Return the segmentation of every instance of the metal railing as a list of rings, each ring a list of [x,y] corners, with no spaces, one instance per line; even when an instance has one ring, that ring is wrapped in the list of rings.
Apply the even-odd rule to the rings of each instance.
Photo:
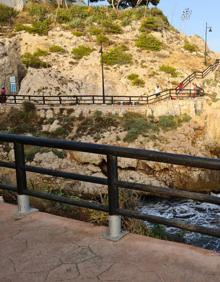
[[[148,214],[143,214],[137,210],[121,209],[120,204],[119,189],[127,189],[136,191],[147,192],[161,196],[175,197],[188,199],[220,205],[220,198],[215,196],[204,194],[142,184],[124,181],[120,180],[118,176],[118,166],[117,164],[118,158],[127,158],[186,166],[214,170],[220,170],[220,159],[197,157],[186,155],[174,154],[155,151],[104,145],[69,141],[65,140],[41,138],[9,134],[0,134],[0,142],[13,143],[14,145],[15,162],[10,162],[0,161],[0,167],[15,169],[16,173],[16,185],[11,185],[0,183],[0,189],[17,192],[19,212],[23,214],[30,212],[28,197],[29,196],[55,201],[71,205],[107,212],[109,215],[109,238],[113,240],[120,238],[122,236],[120,220],[122,216],[150,221],[150,222],[184,229],[188,231],[201,233],[216,237],[220,237],[220,228],[210,228],[186,223],[183,221],[175,219],[169,219]],[[107,177],[102,177],[91,176],[71,172],[67,172],[29,165],[26,164],[24,147],[28,145],[36,146],[84,152],[103,155],[107,157]],[[93,183],[104,185],[108,186],[108,204],[107,206],[97,202],[81,199],[73,199],[30,189],[28,188],[26,174],[27,172],[38,173],[38,174]]]

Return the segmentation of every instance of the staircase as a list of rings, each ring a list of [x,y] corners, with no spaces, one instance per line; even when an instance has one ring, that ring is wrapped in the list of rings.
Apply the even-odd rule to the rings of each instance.
[[[187,78],[182,81],[182,82],[184,86],[184,88],[191,82],[195,79],[197,78],[202,79],[206,77],[210,72],[215,70],[218,66],[220,63],[220,59],[217,59],[214,63],[210,65],[203,71],[198,71],[194,72],[187,77]]]

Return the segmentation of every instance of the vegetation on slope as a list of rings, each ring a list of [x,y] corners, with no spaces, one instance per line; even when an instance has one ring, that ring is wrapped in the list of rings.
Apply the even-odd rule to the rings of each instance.
[[[11,24],[13,19],[14,19],[17,14],[17,12],[12,8],[6,6],[2,4],[0,4],[0,23],[3,24]]]
[[[69,29],[75,32],[78,31],[88,34],[91,29],[99,29],[99,33],[106,34],[119,34],[123,32],[123,27],[132,23],[133,21],[142,20],[141,32],[159,30],[170,27],[167,19],[159,9],[155,8],[150,9],[145,7],[141,7],[129,10],[120,10],[118,11],[109,7],[97,7],[79,6],[75,5],[68,8],[56,8],[53,4],[36,3],[30,1],[26,6],[25,10],[18,14],[11,8],[1,5],[0,14],[0,22],[11,23],[14,18],[15,22],[16,31],[24,30],[24,31],[41,35],[46,35],[53,26],[59,24],[66,28],[64,29]]]

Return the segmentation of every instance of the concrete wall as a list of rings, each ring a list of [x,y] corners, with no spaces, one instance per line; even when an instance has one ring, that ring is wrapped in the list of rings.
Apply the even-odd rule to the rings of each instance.
[[[25,0],[0,0],[0,3],[3,4],[4,4],[15,9],[19,11],[23,9],[25,4]]]
[[[122,117],[126,112],[136,112],[148,116],[152,115],[156,118],[163,115],[174,115],[187,114],[192,117],[192,118],[201,114],[205,111],[207,104],[205,98],[196,98],[198,99],[170,100],[164,101],[160,103],[149,106],[141,106],[111,105],[90,105],[60,106],[52,107],[50,106],[36,105],[37,111],[39,115],[43,118],[53,118],[54,116],[62,113],[65,116],[69,115],[67,110],[72,110],[72,116],[79,117],[80,115],[87,116],[96,111],[101,111],[105,114],[110,113],[117,114]],[[0,109],[0,114],[8,111],[12,108],[19,108],[19,105],[11,105],[3,104]]]

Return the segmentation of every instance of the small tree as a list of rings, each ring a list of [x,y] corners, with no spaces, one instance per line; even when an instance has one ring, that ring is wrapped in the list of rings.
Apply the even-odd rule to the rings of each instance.
[[[149,4],[151,4],[155,6],[157,6],[159,4],[160,0],[108,0],[108,1],[113,7],[118,8],[122,2],[125,3],[125,1],[128,5],[129,6],[135,7],[141,5],[146,5],[148,8]]]

